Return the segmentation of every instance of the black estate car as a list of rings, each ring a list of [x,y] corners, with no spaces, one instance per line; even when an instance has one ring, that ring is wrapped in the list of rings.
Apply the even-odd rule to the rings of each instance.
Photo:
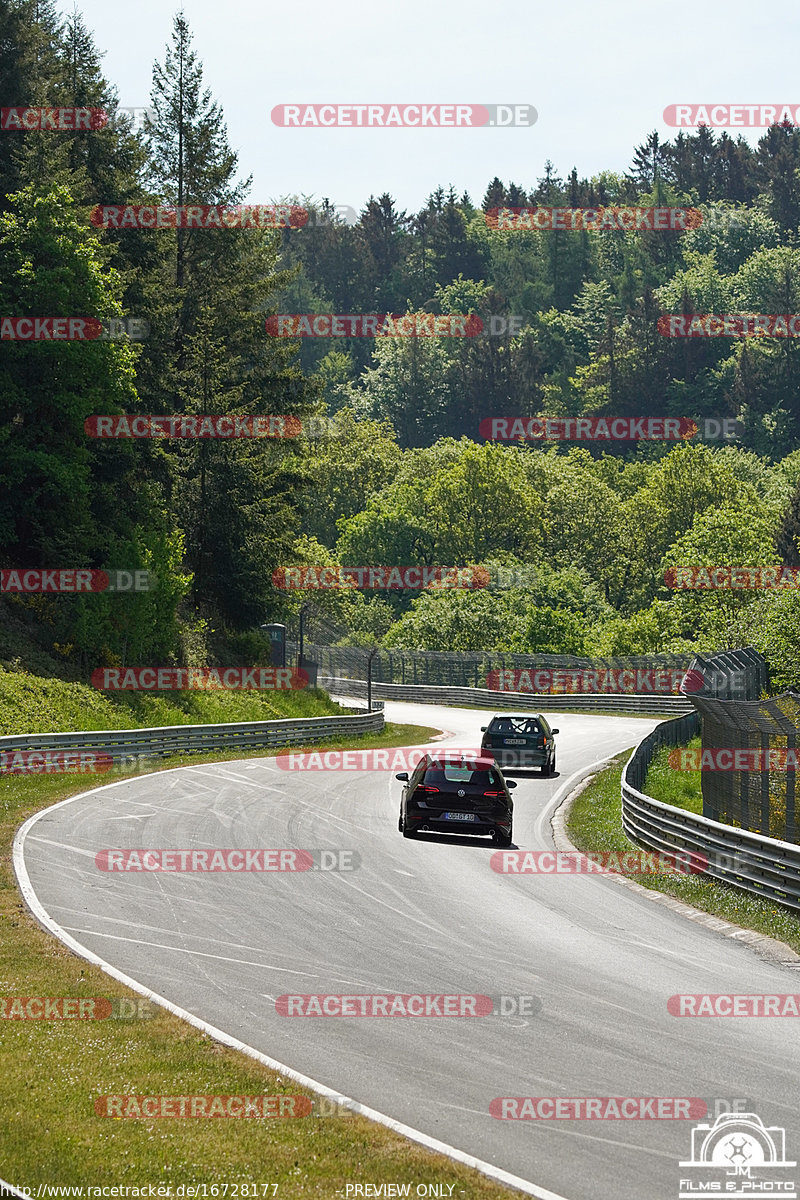
[[[442,754],[426,754],[411,774],[401,773],[395,777],[405,783],[401,799],[399,828],[405,837],[414,837],[418,832],[432,831],[490,835],[498,845],[507,846],[512,842],[513,803],[509,791],[517,786],[514,781],[506,781],[501,770],[491,758],[482,756],[470,758],[462,754],[450,758]]]
[[[539,767],[542,775],[553,775],[556,767],[556,750],[554,736],[560,731],[556,728],[551,728],[543,715],[519,714],[501,714],[493,717],[489,725],[482,728],[483,737],[481,744],[482,751],[502,767],[521,770]]]

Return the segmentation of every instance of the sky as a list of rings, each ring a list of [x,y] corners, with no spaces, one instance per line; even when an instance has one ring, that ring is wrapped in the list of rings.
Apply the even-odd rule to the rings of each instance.
[[[655,129],[664,140],[678,132],[664,124],[663,109],[672,104],[788,104],[800,110],[800,81],[797,69],[800,8],[790,3],[768,9],[749,0],[704,5],[634,0],[489,2],[482,0],[435,3],[403,0],[338,3],[237,0],[186,0],[184,8],[207,85],[222,108],[230,144],[240,157],[239,177],[254,176],[247,201],[265,204],[293,194],[360,211],[370,196],[389,192],[401,210],[417,211],[438,186],[466,191],[478,205],[494,175],[530,190],[542,175],[548,158],[563,178],[576,166],[579,176],[629,170],[634,149]],[[102,54],[103,73],[117,87],[121,106],[146,107],[150,101],[153,61],[163,61],[177,7],[155,0],[138,0],[135,6],[98,0],[75,0]],[[506,128],[291,128],[274,125],[271,114],[276,104],[527,104],[539,114],[533,126]],[[734,129],[754,145],[762,130]],[[72,0],[62,0],[62,12],[72,11]]]

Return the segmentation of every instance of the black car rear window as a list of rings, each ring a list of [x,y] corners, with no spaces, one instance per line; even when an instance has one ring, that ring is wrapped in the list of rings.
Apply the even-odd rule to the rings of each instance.
[[[516,719],[504,718],[490,723],[489,730],[492,734],[517,735],[536,735],[542,732],[539,722],[534,719]]]
[[[433,786],[441,787],[444,785],[465,783],[485,789],[498,789],[502,786],[497,772],[491,769],[485,770],[473,770],[468,767],[454,765],[441,768],[430,768],[425,772],[424,783]]]

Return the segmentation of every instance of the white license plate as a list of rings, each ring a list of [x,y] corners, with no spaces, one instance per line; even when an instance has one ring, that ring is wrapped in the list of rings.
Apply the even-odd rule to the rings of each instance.
[[[472,813],[452,812],[447,812],[443,814],[443,819],[463,821],[474,821],[476,818],[476,814]]]
[[[526,745],[526,739],[504,739],[504,745],[509,746],[522,746]]]

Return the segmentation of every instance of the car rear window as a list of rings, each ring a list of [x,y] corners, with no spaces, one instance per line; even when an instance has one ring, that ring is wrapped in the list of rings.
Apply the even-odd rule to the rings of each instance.
[[[444,784],[465,783],[485,789],[492,788],[500,788],[501,784],[497,772],[491,769],[485,770],[473,770],[467,767],[453,765],[442,768],[430,768],[425,772],[424,783],[440,787]]]
[[[517,735],[536,735],[542,732],[540,724],[536,719],[521,719],[513,720],[509,718],[504,718],[490,724],[489,731],[494,734]]]

